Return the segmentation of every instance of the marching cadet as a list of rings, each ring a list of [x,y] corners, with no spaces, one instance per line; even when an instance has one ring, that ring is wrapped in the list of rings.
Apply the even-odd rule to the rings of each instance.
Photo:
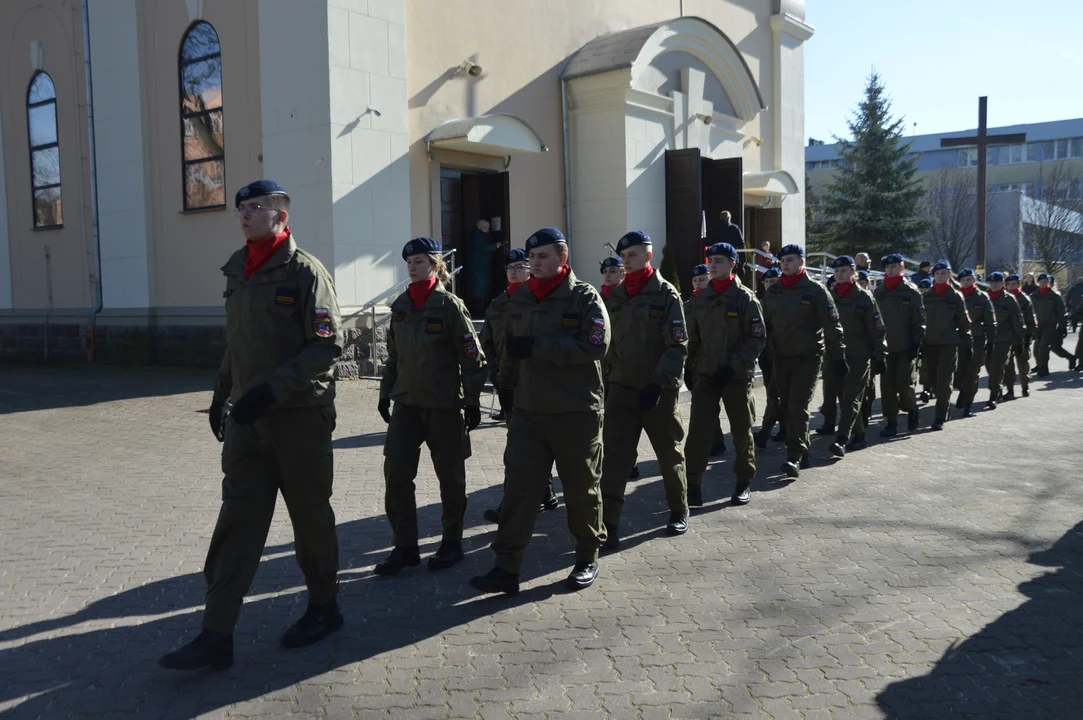
[[[843,330],[849,371],[843,376],[830,372],[824,372],[824,428],[834,432],[836,399],[842,408],[835,442],[830,449],[834,456],[842,458],[847,450],[857,450],[865,447],[866,428],[862,411],[862,400],[873,365],[882,373],[886,348],[884,341],[885,331],[879,311],[871,293],[859,287],[855,281],[855,263],[852,257],[843,255],[832,262],[835,281],[831,290]]]
[[[1030,297],[1033,307],[1037,329],[1037,342],[1035,346],[1035,359],[1038,377],[1043,378],[1049,375],[1049,357],[1050,353],[1069,360],[1070,368],[1074,370],[1074,356],[1063,349],[1063,339],[1067,337],[1067,318],[1064,300],[1058,291],[1052,287],[1052,275],[1044,271],[1038,277],[1038,290]]]
[[[610,297],[614,288],[623,283],[626,273],[623,262],[619,256],[612,256],[604,259],[601,263],[602,284],[600,289],[608,313],[610,309]],[[610,367],[609,363],[612,356],[612,344],[610,350],[602,364],[603,372],[604,394],[608,397],[608,379]],[[633,466],[628,476],[629,480],[639,479],[640,475],[636,457],[633,461]]]
[[[576,563],[565,584],[573,591],[591,586],[598,575],[598,552],[605,539],[601,502],[603,384],[601,364],[610,342],[609,319],[600,295],[592,286],[577,279],[568,265],[568,245],[561,231],[548,227],[534,233],[526,242],[532,277],[512,295],[505,317],[506,347],[501,363],[517,363],[519,372],[504,458],[505,470],[504,496],[494,548],[496,565],[488,574],[471,578],[470,585],[483,592],[517,594],[523,555],[532,535],[538,512],[555,461],[563,486],[570,530],[577,540]]]
[[[1012,348],[1017,348],[1022,355],[1025,332],[1024,321],[1018,302],[1012,294],[1005,291],[1003,273],[993,272],[988,275],[990,301],[997,321],[997,330],[988,364],[990,398],[986,406],[990,410],[996,409],[1001,394],[1002,384],[1006,368],[1011,361]]]
[[[786,437],[771,360],[771,352],[770,343],[766,343],[759,359],[760,368],[763,373],[763,380],[766,393],[766,402],[760,430],[755,435],[755,445],[761,449],[767,449],[768,441],[785,442]],[[763,273],[762,294],[765,295],[768,290],[777,283],[782,273],[777,266],[769,268]],[[772,438],[771,433],[776,423],[779,423],[779,433]]]
[[[973,268],[964,268],[957,275],[961,293],[965,299],[965,307],[971,321],[972,345],[973,350],[967,363],[962,362],[966,359],[966,353],[961,353],[958,359],[957,378],[959,394],[955,408],[963,410],[965,417],[975,417],[972,405],[979,388],[981,370],[983,365],[991,365],[995,340],[997,336],[997,320],[990,298],[977,285],[977,279]],[[990,382],[990,389],[995,386]]]
[[[309,593],[306,612],[280,639],[289,649],[309,645],[342,628],[343,618],[337,604],[338,545],[334,512],[330,504],[334,467],[331,435],[335,425],[333,366],[343,350],[344,337],[332,278],[317,258],[298,247],[289,225],[290,198],[275,181],[259,180],[237,191],[234,204],[246,242],[225,264],[226,350],[217,375],[209,416],[212,432],[223,444],[223,499],[203,571],[208,584],[202,631],[194,640],[158,660],[161,667],[169,669],[227,668],[233,664],[233,632],[244,598],[259,566],[279,491],[287,505],[294,534],[296,554]],[[232,413],[227,413],[226,402],[232,400]]]
[[[683,307],[686,319],[691,309],[692,299],[711,283],[707,264],[697,264],[692,271],[692,283],[693,289],[689,299],[684,301]],[[719,417],[716,427],[715,438],[710,451],[710,456],[714,457],[724,454],[726,449],[724,435]],[[695,371],[686,360],[684,372],[684,381],[690,392],[695,382]],[[684,455],[687,459],[687,444]]]
[[[377,575],[391,576],[420,564],[415,488],[421,445],[428,445],[441,493],[443,534],[440,547],[428,561],[429,570],[447,569],[463,559],[462,540],[466,502],[466,460],[470,455],[469,433],[480,424],[479,397],[485,382],[485,357],[479,348],[470,316],[463,302],[447,290],[450,277],[442,259],[440,242],[423,236],[406,243],[402,252],[411,282],[406,291],[391,303],[392,318],[387,338],[388,357],[380,387],[379,414],[389,424],[384,447],[385,508],[394,536],[394,547],[388,558],[374,567]]]
[[[644,232],[632,231],[622,237],[615,246],[625,267],[625,282],[613,288],[605,302],[611,324],[611,341],[606,359],[608,368],[603,439],[602,505],[606,536],[605,549],[619,549],[619,526],[627,482],[635,464],[640,436],[645,431],[657,457],[670,511],[666,534],[679,535],[686,533],[688,522],[687,486],[684,456],[681,447],[685,434],[677,405],[684,361],[687,354],[687,332],[679,292],[652,267],[652,239]]]
[[[942,430],[949,415],[952,378],[956,368],[958,353],[963,355],[965,364],[969,364],[973,350],[970,319],[967,313],[965,300],[959,291],[950,286],[951,268],[947,261],[939,261],[933,267],[934,284],[932,290],[925,296],[925,310],[927,321],[922,360],[926,367],[929,380],[934,389],[936,408],[932,430]]]
[[[706,287],[692,299],[688,320],[689,360],[695,371],[690,414],[689,435],[686,447],[688,467],[688,503],[694,506],[702,506],[702,481],[720,412],[720,402],[725,408],[734,444],[736,485],[731,501],[735,505],[747,504],[751,497],[751,481],[757,472],[752,430],[755,411],[752,387],[756,361],[764,347],[766,334],[761,306],[751,291],[734,275],[737,259],[736,248],[723,242],[711,245],[706,251],[711,281]]]
[[[506,290],[493,300],[486,312],[486,318],[479,338],[488,366],[488,372],[497,391],[501,409],[500,414],[493,419],[504,421],[512,410],[514,388],[518,379],[515,366],[506,366],[507,376],[501,376],[499,359],[503,355],[505,342],[503,315],[509,303],[511,294],[529,278],[529,266],[525,249],[514,248],[508,251],[505,266],[508,284]],[[542,504],[541,511],[555,510],[560,504],[550,477],[548,494]],[[499,522],[500,507],[486,509],[482,516],[491,523]]]
[[[841,377],[849,373],[849,366],[845,358],[846,348],[837,310],[830,294],[824,286],[808,277],[805,268],[804,248],[797,245],[786,245],[778,253],[782,272],[779,282],[765,293],[764,309],[772,351],[772,366],[787,434],[787,458],[781,469],[790,479],[799,477],[801,467],[808,467],[810,404],[821,367],[825,348],[831,364],[830,371]]]
[[[1024,321],[1024,343],[1020,346],[1013,346],[1012,357],[1006,366],[1005,377],[1004,381],[1007,389],[1003,396],[1003,401],[1015,400],[1014,388],[1017,368],[1023,397],[1029,397],[1029,362],[1031,355],[1031,345],[1037,333],[1036,320],[1030,295],[1022,290],[1019,275],[1014,273],[1007,276],[1005,286],[1006,290],[1014,297],[1019,305]]]
[[[880,433],[880,437],[895,437],[897,433],[897,420],[900,409],[907,413],[908,428],[911,432],[917,429],[919,414],[915,395],[914,380],[915,363],[920,354],[926,331],[926,319],[922,294],[905,276],[905,264],[901,255],[893,252],[882,259],[885,276],[873,293],[886,330],[887,353],[884,371],[881,375],[882,410],[886,423]]]
[[[879,374],[877,367],[874,362],[872,370],[869,374],[868,379],[868,383],[862,401],[862,416],[866,429],[870,423],[872,416],[872,407],[877,395],[876,386],[876,379]],[[868,272],[865,270],[859,269],[857,273],[857,282],[858,286],[867,291],[872,292]]]

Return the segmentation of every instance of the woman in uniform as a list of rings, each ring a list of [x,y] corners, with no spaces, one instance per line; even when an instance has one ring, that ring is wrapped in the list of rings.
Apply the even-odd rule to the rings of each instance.
[[[409,241],[402,251],[411,284],[391,305],[392,319],[387,338],[388,356],[381,384],[378,411],[388,425],[384,449],[385,507],[394,535],[394,549],[388,558],[374,568],[378,575],[396,575],[404,568],[420,565],[414,478],[417,473],[422,443],[428,445],[441,491],[443,532],[441,547],[427,562],[431,570],[447,569],[463,559],[462,540],[466,498],[465,460],[470,454],[468,433],[480,424],[479,396],[485,381],[485,358],[478,345],[469,315],[461,300],[448,291],[449,276],[438,241],[423,237]]]

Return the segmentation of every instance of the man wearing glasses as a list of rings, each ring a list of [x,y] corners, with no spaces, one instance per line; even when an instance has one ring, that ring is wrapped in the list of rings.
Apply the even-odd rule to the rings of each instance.
[[[333,366],[342,351],[344,337],[332,278],[317,258],[298,248],[288,224],[290,200],[280,184],[262,179],[239,190],[234,201],[246,243],[221,269],[226,277],[225,301],[227,346],[218,374],[209,415],[212,432],[223,444],[223,500],[203,571],[208,584],[202,632],[191,643],[162,657],[158,664],[167,669],[226,668],[233,663],[233,632],[243,600],[258,568],[279,491],[286,503],[294,532],[297,558],[305,577],[309,603],[305,614],[282,637],[282,645],[293,648],[310,644],[341,628],[344,621],[336,603],[338,554],[335,518],[330,502],[333,474],[331,435],[335,425]]]

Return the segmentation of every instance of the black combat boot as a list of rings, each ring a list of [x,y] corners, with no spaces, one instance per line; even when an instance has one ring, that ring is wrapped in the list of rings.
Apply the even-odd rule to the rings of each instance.
[[[489,573],[471,578],[469,582],[470,586],[484,593],[502,593],[512,596],[517,596],[519,592],[519,575],[511,573],[495,566]]]
[[[833,456],[837,458],[844,458],[846,451],[846,447],[849,439],[844,436],[840,436],[835,439],[837,440],[830,447],[830,451]]]
[[[739,481],[731,498],[731,504],[736,506],[749,504],[751,497],[750,483],[746,482],[742,483]]]
[[[207,667],[217,670],[228,668],[233,664],[233,639],[232,635],[204,629],[195,639],[182,647],[159,658],[159,666],[166,669],[183,670],[193,670]]]
[[[831,424],[825,422],[823,425],[815,430],[815,434],[823,436],[824,435],[830,435],[835,433],[835,426],[833,423]]]
[[[864,449],[867,447],[866,441],[866,437],[864,434],[860,434],[853,437],[846,446],[846,450],[849,452]]]
[[[420,565],[420,556],[417,546],[407,548],[396,546],[385,561],[376,565],[374,571],[377,575],[386,576],[393,576],[398,574],[402,570],[408,567],[416,567]]]
[[[689,512],[687,510],[680,512],[671,512],[666,530],[668,536],[684,535],[688,528]]]
[[[430,570],[441,570],[449,568],[465,559],[461,542],[443,542],[435,554],[428,559],[427,565]]]
[[[893,421],[888,421],[883,429],[879,433],[880,436],[886,438],[895,437],[898,435],[897,422]]]
[[[599,571],[599,566],[597,562],[578,561],[574,566],[572,571],[566,581],[566,586],[568,590],[575,591],[585,589],[591,586],[597,578]]]
[[[320,606],[309,604],[304,615],[292,626],[285,632],[281,639],[281,644],[288,648],[298,648],[312,644],[340,629],[345,622],[336,601],[331,602]]]

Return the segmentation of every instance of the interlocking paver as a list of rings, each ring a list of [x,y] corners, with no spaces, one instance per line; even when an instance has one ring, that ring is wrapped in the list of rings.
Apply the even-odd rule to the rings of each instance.
[[[561,583],[574,558],[563,509],[539,518],[518,598],[481,598],[466,589],[465,579],[490,567],[492,531],[480,512],[499,503],[505,429],[487,422],[473,437],[464,564],[446,573],[409,572],[390,580],[373,577],[372,566],[389,551],[390,531],[382,512],[382,432],[372,382],[343,383],[339,389],[334,508],[339,522],[345,630],[317,646],[292,653],[278,647],[278,636],[304,608],[303,584],[292,554],[292,536],[281,505],[237,633],[237,664],[223,673],[185,676],[157,670],[155,658],[197,629],[203,591],[202,564],[220,496],[219,446],[206,431],[209,373],[178,370],[0,367],[0,712],[15,717],[552,717],[958,718],[1069,717],[1083,705],[1083,622],[1074,604],[1083,590],[1083,484],[1083,376],[1060,373],[1032,384],[1033,395],[932,433],[908,434],[832,463],[823,438],[813,440],[814,467],[793,484],[779,480],[780,445],[761,453],[752,506],[730,509],[732,449],[704,477],[708,505],[694,514],[686,537],[663,537],[666,510],[656,462],[646,440],[641,444],[642,479],[629,484],[621,551],[604,557],[598,584],[580,595],[564,594]],[[436,550],[440,532],[439,494],[426,455],[417,482],[423,554]]]

